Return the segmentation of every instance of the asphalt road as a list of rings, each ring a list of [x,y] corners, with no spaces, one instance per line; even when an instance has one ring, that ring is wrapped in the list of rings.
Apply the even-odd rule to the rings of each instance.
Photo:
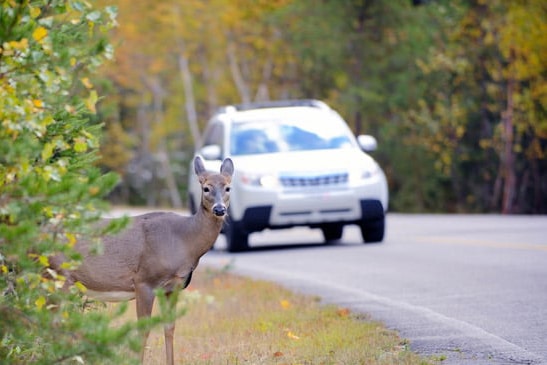
[[[389,214],[386,240],[380,244],[361,244],[359,230],[347,226],[341,243],[323,246],[320,231],[303,229],[259,233],[251,236],[252,251],[238,254],[228,254],[223,250],[224,238],[219,238],[214,249],[202,258],[201,265],[222,266],[232,263],[234,272],[257,278],[278,282],[291,289],[308,294],[319,295],[325,302],[334,303],[368,315],[373,319],[381,321],[410,341],[411,349],[421,354],[444,360],[441,364],[547,364],[547,217],[480,215],[409,215]]]

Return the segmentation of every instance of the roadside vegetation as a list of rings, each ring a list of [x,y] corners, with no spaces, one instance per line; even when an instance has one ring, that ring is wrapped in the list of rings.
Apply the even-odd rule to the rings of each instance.
[[[319,298],[299,295],[271,283],[244,278],[225,271],[212,270],[208,268],[199,268],[188,290],[181,294],[181,305],[187,308],[185,315],[178,320],[175,338],[175,358],[179,363],[201,365],[235,365],[239,364],[268,365],[315,365],[402,364],[413,365],[433,363],[411,352],[407,341],[399,337],[396,332],[387,329],[381,324],[346,308],[321,304]],[[151,364],[164,364],[164,354],[163,332],[159,328],[151,333],[145,359]],[[133,311],[129,309],[126,320],[133,320]]]
[[[48,1],[1,1],[0,6],[0,364],[121,364],[126,360],[119,357],[120,348],[139,348],[140,342],[136,336],[137,325],[129,324],[115,328],[110,326],[110,317],[98,311],[84,312],[83,286],[79,284],[63,292],[64,277],[48,269],[50,256],[62,253],[68,258],[62,268],[69,269],[78,265],[80,258],[72,249],[76,241],[85,235],[94,239],[123,225],[123,220],[101,232],[91,232],[91,223],[97,221],[107,208],[105,197],[118,182],[116,174],[103,172],[97,165],[102,125],[95,112],[99,96],[92,77],[99,66],[113,57],[113,48],[109,42],[107,32],[116,24],[116,9],[111,7],[95,9],[86,1]],[[138,326],[147,327],[152,323],[141,322]]]

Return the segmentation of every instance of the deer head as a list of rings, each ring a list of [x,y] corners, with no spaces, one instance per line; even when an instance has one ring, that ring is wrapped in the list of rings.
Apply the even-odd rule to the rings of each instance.
[[[230,193],[230,185],[234,169],[233,163],[230,158],[226,158],[222,163],[220,170],[220,174],[214,174],[206,171],[202,160],[198,155],[194,159],[194,166],[195,172],[198,177],[202,189],[201,200],[201,205],[205,211],[210,212],[216,217],[224,219],[228,209]]]

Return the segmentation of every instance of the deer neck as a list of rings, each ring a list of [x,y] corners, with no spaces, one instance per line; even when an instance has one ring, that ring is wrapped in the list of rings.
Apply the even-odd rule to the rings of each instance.
[[[223,217],[217,217],[212,214],[212,212],[208,211],[202,206],[201,206],[193,217],[194,223],[194,228],[199,232],[199,236],[203,239],[199,240],[200,244],[198,248],[202,255],[206,253],[213,246],[219,235],[223,225],[224,220]]]

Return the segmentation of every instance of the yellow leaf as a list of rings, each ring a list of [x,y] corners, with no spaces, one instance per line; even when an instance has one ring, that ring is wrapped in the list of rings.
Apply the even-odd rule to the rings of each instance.
[[[69,270],[74,269],[74,267],[73,263],[69,262],[63,262],[60,266],[61,269]]]
[[[9,42],[9,45],[14,49],[24,50],[28,48],[28,42],[27,38],[24,38],[20,40],[22,41],[13,41]]]
[[[42,44],[44,40],[48,33],[47,29],[43,27],[39,26],[41,27],[36,28],[33,33],[32,35],[34,40],[39,43]]]
[[[82,293],[86,293],[87,289],[81,282],[78,281],[74,283],[74,286]]]
[[[51,143],[46,143],[44,146],[44,147],[41,154],[42,160],[42,161],[46,161],[51,157],[53,153],[54,145]]]
[[[43,255],[39,256],[39,261],[44,267],[48,267],[50,266],[48,257]]]
[[[56,289],[60,289],[64,287],[64,285],[66,282],[66,277],[58,274],[57,277],[57,279],[55,281],[55,285]]]
[[[96,111],[96,104],[98,100],[98,95],[96,91],[94,90],[93,89],[90,93],[89,97],[85,100],[85,103],[90,112],[94,113],[95,115]]]
[[[283,309],[288,309],[291,305],[291,303],[287,300],[282,300],[281,299],[280,304]]]
[[[6,265],[1,265],[0,268],[3,274],[4,272],[4,274],[8,273],[8,269]]]
[[[46,268],[46,271],[48,275],[52,278],[56,280],[57,279],[59,275],[58,274],[55,270],[53,270],[50,268]]]
[[[288,337],[295,340],[299,340],[301,338],[293,333],[294,332],[288,331],[287,333],[287,337]]]
[[[75,141],[73,149],[77,152],[85,152],[87,149],[87,144],[85,139],[80,137],[81,138],[76,138]]]
[[[80,79],[80,80],[84,86],[88,89],[92,89],[93,88],[93,84],[90,82],[89,78],[85,77],[83,78]]]
[[[72,233],[66,233],[65,236],[67,237],[68,241],[68,246],[72,248],[75,244],[77,241],[76,236]]]
[[[41,9],[38,7],[31,7],[30,10],[30,15],[32,19],[36,19],[41,13]]]
[[[40,311],[45,304],[46,304],[46,300],[44,296],[40,296],[35,302],[36,307],[37,307]]]

